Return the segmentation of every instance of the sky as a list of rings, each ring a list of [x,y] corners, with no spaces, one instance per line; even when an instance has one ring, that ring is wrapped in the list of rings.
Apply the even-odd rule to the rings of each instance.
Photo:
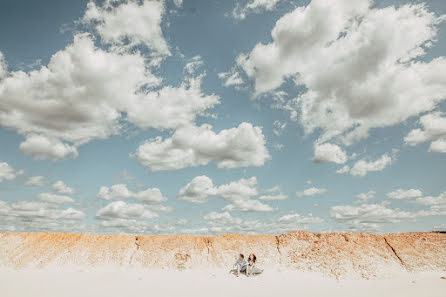
[[[0,199],[0,232],[48,232],[211,235],[228,233],[277,234],[298,230],[317,232],[363,232],[384,233],[446,230],[446,2],[442,0],[411,1],[407,0],[320,0],[304,1],[274,0],[167,0],[91,1],[47,0],[43,1],[1,0],[0,5]]]

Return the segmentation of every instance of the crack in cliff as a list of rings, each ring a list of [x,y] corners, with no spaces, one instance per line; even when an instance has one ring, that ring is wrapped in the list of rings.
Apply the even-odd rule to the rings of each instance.
[[[211,243],[209,238],[205,238],[206,245],[207,249],[207,259],[209,263],[210,248]]]
[[[280,241],[279,236],[275,236],[276,246],[276,248],[280,256],[282,256],[282,253],[280,247]],[[282,257],[280,257],[280,263],[282,263]]]
[[[140,247],[139,238],[138,236],[135,236],[135,240],[136,250],[139,250]]]
[[[279,254],[282,255],[280,248],[280,241],[279,236],[275,236],[276,242],[276,247]]]
[[[137,251],[138,251],[140,247],[139,238],[138,236],[135,236],[135,239],[134,243],[136,247],[135,251],[134,251],[130,257],[129,262],[129,266],[132,263],[133,259],[134,256]]]
[[[397,253],[396,251],[391,244],[390,244],[385,236],[383,236],[384,240],[386,244],[390,249],[393,253],[394,255],[399,261],[402,266],[407,269],[406,265],[405,263]]]

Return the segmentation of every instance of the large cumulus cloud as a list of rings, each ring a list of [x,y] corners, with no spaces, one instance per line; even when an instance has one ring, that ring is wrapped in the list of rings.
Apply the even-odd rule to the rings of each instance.
[[[272,41],[268,43],[259,43],[248,53],[240,55],[237,59],[235,72],[243,74],[245,78],[254,83],[254,95],[258,96],[270,92],[275,92],[287,80],[291,80],[303,89],[297,97],[279,104],[291,113],[291,118],[301,123],[307,133],[322,131],[316,143],[322,143],[331,139],[347,145],[367,137],[371,128],[385,127],[403,122],[410,117],[435,108],[437,104],[446,98],[446,57],[440,57],[427,61],[423,60],[426,52],[436,40],[439,23],[444,19],[431,12],[424,4],[409,4],[398,7],[374,8],[372,0],[313,0],[306,6],[299,7],[279,19],[271,33]]]
[[[140,145],[134,155],[140,163],[149,167],[152,171],[169,170],[174,170],[192,166],[206,165],[210,162],[215,162],[219,168],[223,168],[227,169],[234,168],[254,166],[262,166],[270,157],[269,153],[265,145],[265,138],[260,127],[256,127],[249,123],[242,123],[237,127],[223,130],[216,134],[210,125],[206,124],[199,126],[192,125],[176,130],[170,138],[163,139],[159,137],[147,141]]]

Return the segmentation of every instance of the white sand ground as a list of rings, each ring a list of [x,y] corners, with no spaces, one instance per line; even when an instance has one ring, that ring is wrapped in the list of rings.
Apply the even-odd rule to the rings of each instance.
[[[261,276],[249,278],[242,276],[238,278],[223,271],[209,272],[197,270],[181,271],[104,268],[87,270],[83,268],[65,268],[57,267],[38,270],[18,270],[0,269],[0,296],[5,297],[79,297],[152,296],[160,297],[165,296],[223,297],[236,296],[274,297],[297,296],[307,297],[312,296],[335,296],[352,297],[369,296],[377,297],[396,296],[441,297],[446,297],[446,280],[440,278],[446,276],[446,272],[415,273],[407,273],[396,275],[392,279],[380,280],[342,280],[330,279],[314,273],[273,271],[267,271]]]

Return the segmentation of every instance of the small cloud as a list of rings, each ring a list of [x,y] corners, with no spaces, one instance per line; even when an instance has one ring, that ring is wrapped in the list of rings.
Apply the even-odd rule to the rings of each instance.
[[[405,199],[410,199],[420,197],[422,196],[422,191],[421,191],[417,189],[408,189],[410,190],[397,189],[397,190],[387,193],[386,196],[391,199],[398,199],[396,200]]]
[[[201,58],[201,56],[197,55],[190,59],[184,67],[183,71],[188,74],[190,75],[195,74],[198,69],[204,65],[204,63]]]
[[[374,161],[367,161],[363,159],[356,162],[351,168],[347,165],[343,166],[343,167],[335,172],[339,174],[344,174],[349,173],[354,176],[362,176],[360,177],[366,176],[368,172],[381,171],[385,168],[392,163],[392,158],[385,154],[378,159]]]
[[[57,195],[50,193],[42,193],[38,195],[38,199],[43,202],[53,203],[56,204],[73,203],[74,201],[73,199],[67,196]]]
[[[55,138],[48,137],[43,135],[33,134],[27,136],[24,142],[20,143],[19,147],[22,152],[28,155],[32,155],[36,160],[43,160],[50,159],[54,161],[62,160],[70,157],[74,159],[78,157],[78,152],[76,147],[72,145],[63,142]]]
[[[284,145],[279,143],[274,143],[272,146],[275,150],[280,151],[282,148],[283,150]]]
[[[145,190],[135,192],[128,189],[126,184],[115,184],[110,187],[102,186],[99,191],[97,197],[102,199],[107,200],[123,199],[132,198],[139,201],[149,203],[158,203],[167,201],[168,199],[162,195],[161,191],[157,188],[149,188]]]
[[[336,173],[341,174],[345,174],[350,172],[350,167],[348,165],[344,165],[344,166],[336,171]]]
[[[324,194],[324,193],[328,192],[328,190],[324,188],[311,187],[302,191],[297,191],[296,193],[296,197],[310,197],[316,195]]]
[[[261,13],[265,11],[270,11],[274,10],[277,4],[280,0],[242,0],[241,2],[237,2],[235,7],[232,12],[232,17],[237,20],[242,20],[246,18],[250,14],[257,14]],[[242,1],[245,4],[241,4]]]
[[[376,192],[372,190],[369,191],[365,193],[361,193],[357,195],[356,196],[357,200],[356,203],[364,203],[371,199],[372,199],[376,197]]]
[[[72,188],[66,185],[63,181],[59,180],[52,185],[52,189],[57,192],[60,193],[66,194],[70,194],[71,195],[75,193],[75,190]]]
[[[37,186],[39,187],[47,185],[47,182],[43,176],[30,176],[25,183],[26,186]]]
[[[0,162],[0,182],[2,182],[4,180],[13,180],[18,176],[23,174],[25,172],[22,170],[16,170],[6,162]]]
[[[329,143],[325,143],[323,144],[316,144],[314,150],[314,156],[313,161],[316,163],[330,163],[343,164],[347,162],[348,158],[347,154],[337,145]]]
[[[273,124],[274,127],[273,132],[276,136],[281,136],[284,131],[287,125],[287,123],[286,122],[282,122],[278,120],[275,120]]]
[[[330,212],[331,218],[338,222],[346,224],[351,231],[374,232],[379,231],[383,224],[396,223],[406,220],[415,220],[416,215],[412,213],[398,209],[394,209],[388,208],[386,204],[362,204],[358,206],[344,205],[331,207]]]
[[[288,198],[289,197],[285,194],[283,194],[280,187],[276,185],[276,186],[273,187],[269,189],[263,190],[264,194],[259,197],[259,200],[271,201],[276,200],[284,200]]]
[[[423,128],[423,129],[418,128],[411,131],[409,133],[404,139],[406,145],[413,146],[424,142],[431,141],[429,152],[446,153],[446,117],[444,117],[444,113],[438,112],[433,112],[425,115],[420,118],[419,123]]]
[[[231,203],[227,205],[221,210],[228,211],[257,212],[273,211],[276,210],[269,205],[265,204],[258,200],[254,199],[259,193],[257,186],[257,180],[255,176],[248,179],[242,179],[225,184],[216,187],[208,176],[197,176],[190,182],[180,190],[178,197],[181,200],[187,201],[191,203],[203,203],[207,202],[209,196],[214,196]],[[280,192],[280,188],[277,186],[264,191],[269,195],[266,194],[260,197],[261,200],[279,200],[287,198]]]
[[[179,8],[182,7],[183,3],[183,0],[173,0],[174,5]]]
[[[226,72],[222,72],[218,73],[218,78],[223,81],[223,86],[228,87],[235,86],[239,86],[243,84],[244,82],[239,73],[235,69],[231,69],[233,70]]]

